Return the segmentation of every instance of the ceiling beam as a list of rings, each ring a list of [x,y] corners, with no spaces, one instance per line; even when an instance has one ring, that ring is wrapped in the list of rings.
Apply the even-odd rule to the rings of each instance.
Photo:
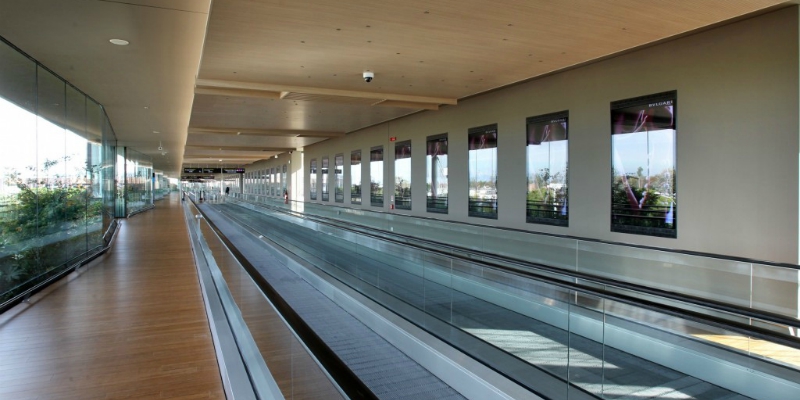
[[[215,88],[209,87],[195,87],[195,94],[210,95],[215,95],[233,97],[253,97],[258,98],[281,99],[281,92],[273,92],[256,90],[238,89]]]
[[[203,150],[212,150],[227,151],[250,152],[275,151],[293,151],[297,149],[294,147],[270,147],[248,146],[224,146],[202,145],[195,145],[187,144],[184,149],[190,150],[194,149]]]
[[[383,100],[372,104],[375,106],[381,106],[401,108],[421,109],[434,110],[439,110],[439,104],[427,103],[410,102],[393,100]]]
[[[211,160],[215,162],[220,159],[227,160],[258,160],[270,158],[279,152],[265,152],[261,155],[234,155],[226,156],[218,154],[198,154],[184,155],[184,163],[189,162],[186,160]]]
[[[356,98],[362,98],[378,100],[391,100],[408,103],[442,104],[457,105],[457,99],[453,98],[420,96],[385,93],[345,90],[311,87],[292,86],[253,82],[245,82],[221,80],[203,79],[197,79],[196,84],[196,88],[212,89],[231,89],[251,91],[258,91],[274,93],[279,93],[279,97],[283,98],[289,93],[297,93],[326,96],[336,96]]]
[[[346,136],[345,132],[324,131],[302,130],[268,129],[236,128],[195,127],[188,127],[188,134],[212,134],[235,135],[269,136],[298,137],[321,137],[332,138]]]

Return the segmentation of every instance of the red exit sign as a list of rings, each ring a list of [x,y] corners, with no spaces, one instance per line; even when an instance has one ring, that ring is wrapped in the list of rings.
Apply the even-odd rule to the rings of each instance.
[[[391,137],[389,138],[390,142],[395,142],[397,138],[395,137]]]

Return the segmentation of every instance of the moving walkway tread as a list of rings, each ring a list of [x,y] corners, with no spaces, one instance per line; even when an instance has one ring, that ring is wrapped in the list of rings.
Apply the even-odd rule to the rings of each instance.
[[[265,244],[253,236],[243,232],[239,227],[207,204],[199,204],[199,208],[215,226],[257,270],[283,299],[362,381],[376,397],[383,399],[464,399],[461,395],[386,341],[278,261],[265,248]]]
[[[613,349],[525,316],[430,281],[420,285],[420,278],[381,261],[382,257],[369,257],[346,250],[353,246],[331,236],[319,233],[245,208],[226,204],[213,206],[231,218],[290,241],[296,246],[313,246],[314,254],[322,254],[330,264],[342,266],[348,272],[445,321],[561,378],[566,379],[566,360],[569,360],[569,379],[590,393],[601,394],[605,398],[658,398],[662,397],[696,399],[747,399],[745,397],[623,352]],[[526,333],[521,341],[518,336],[520,332]],[[512,332],[518,337],[510,336],[505,332]]]

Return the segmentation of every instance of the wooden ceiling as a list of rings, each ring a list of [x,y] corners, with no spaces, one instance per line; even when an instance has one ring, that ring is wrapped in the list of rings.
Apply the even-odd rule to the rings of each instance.
[[[176,177],[183,163],[241,165],[422,110],[435,113],[440,107],[457,107],[460,99],[578,65],[717,24],[797,3],[777,0],[447,0],[431,1],[301,0],[4,0],[0,9],[0,34],[105,105],[121,144],[153,156],[155,168]],[[130,46],[118,47],[107,43],[112,37],[130,40]],[[374,81],[366,84],[361,76],[366,69],[375,73]],[[168,154],[157,151],[160,141]]]
[[[283,1],[214,0],[210,13],[190,125],[188,145],[211,146],[220,138],[240,150],[253,147],[238,154],[264,155],[262,147],[275,147],[267,156],[281,152],[280,147],[300,147],[326,138],[323,134],[300,142],[286,131],[302,135],[304,131],[346,133],[421,110],[434,111],[443,105],[456,106],[457,100],[618,53],[786,3],[772,0],[681,0],[675,1],[599,0],[460,0],[379,2],[363,0],[333,1],[329,0]],[[202,156],[209,157],[207,148],[187,146],[184,162],[202,162]],[[258,137],[229,134],[247,129],[260,130]],[[366,83],[362,78],[363,71],[375,72],[374,82]],[[269,130],[280,132],[271,137]]]

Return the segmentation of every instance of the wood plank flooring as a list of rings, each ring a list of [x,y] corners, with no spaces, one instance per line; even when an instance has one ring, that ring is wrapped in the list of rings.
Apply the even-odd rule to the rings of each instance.
[[[119,232],[110,251],[80,270],[33,297],[29,304],[22,304],[0,316],[0,399],[121,399],[125,398],[180,399],[225,399],[223,389],[179,197],[173,195],[155,204],[156,208],[123,221]]]

